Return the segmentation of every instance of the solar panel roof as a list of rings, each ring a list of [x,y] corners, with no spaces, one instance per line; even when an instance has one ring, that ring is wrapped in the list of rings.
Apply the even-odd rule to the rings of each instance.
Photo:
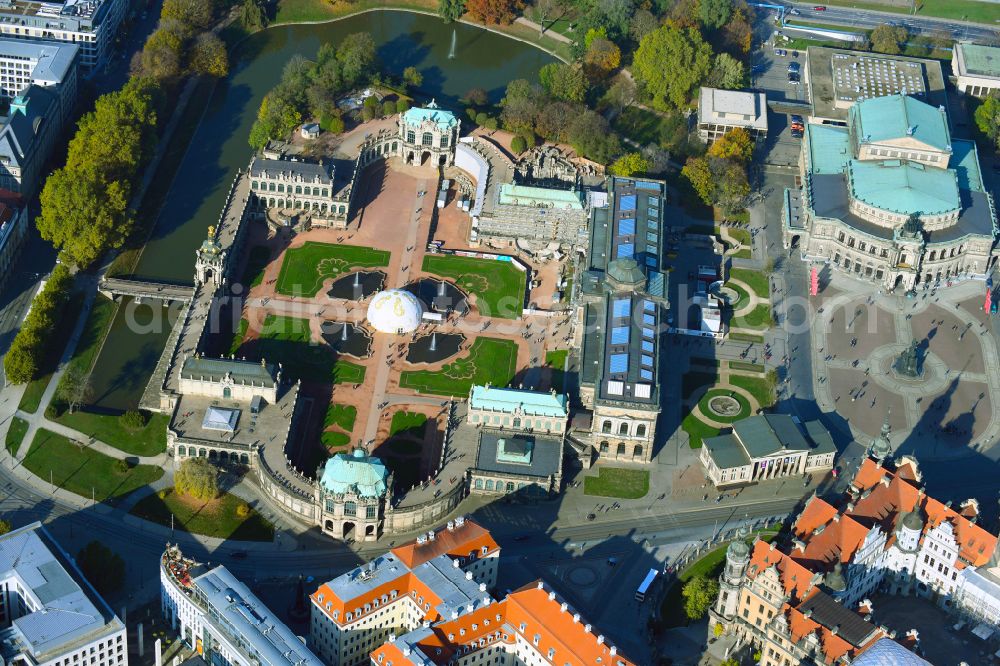
[[[609,370],[612,374],[625,373],[628,369],[628,354],[610,354],[610,365]]]
[[[626,325],[621,327],[613,327],[611,334],[611,343],[616,345],[621,344],[626,344],[629,342],[630,334],[630,328]]]

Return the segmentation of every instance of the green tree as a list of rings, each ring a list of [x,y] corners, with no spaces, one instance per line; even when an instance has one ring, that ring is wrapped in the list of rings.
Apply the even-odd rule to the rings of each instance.
[[[681,173],[697,196],[705,203],[711,206],[714,202],[715,190],[715,185],[708,159],[703,157],[689,157],[682,169]]]
[[[583,63],[589,77],[593,80],[602,79],[620,66],[621,60],[621,51],[617,45],[607,39],[594,39],[583,56]]]
[[[894,26],[886,24],[879,24],[872,32],[869,39],[873,51],[893,55],[901,54],[901,48],[908,38],[908,32],[906,28],[902,26]]]
[[[713,87],[732,90],[743,88],[746,83],[746,73],[744,64],[727,53],[720,53],[714,59],[712,70],[708,78],[708,83]]]
[[[78,365],[70,364],[65,368],[56,390],[56,398],[69,408],[70,413],[74,413],[82,403],[86,402],[90,396],[90,386],[88,373]]]
[[[41,213],[35,221],[42,238],[51,242],[70,263],[83,267],[89,266],[108,249],[121,247],[131,231],[132,226],[127,211],[130,187],[127,182],[106,180],[92,169],[72,169],[69,165],[55,171],[47,178],[40,197]]]
[[[648,173],[651,167],[651,163],[642,153],[636,152],[632,152],[624,155],[619,158],[611,165],[610,170],[613,175],[626,177],[638,174]]]
[[[339,112],[332,112],[332,113],[322,116],[320,120],[320,127],[324,130],[336,134],[342,133],[345,128],[345,124]]]
[[[9,533],[12,529],[12,525],[8,520],[4,519],[0,519],[0,535]]]
[[[42,350],[41,338],[33,331],[25,333],[22,329],[13,340],[10,347],[4,357],[4,370],[7,381],[13,384],[24,384],[34,379],[38,371]]]
[[[539,78],[542,85],[553,97],[572,102],[582,102],[586,96],[587,88],[586,78],[582,70],[578,66],[559,63],[550,63],[539,69]]]
[[[174,478],[175,490],[198,500],[205,501],[213,500],[219,496],[218,475],[217,468],[205,458],[188,458],[183,460]]]
[[[588,50],[595,39],[607,39],[608,35],[606,27],[602,26],[592,27],[587,30],[584,37],[584,48]]]
[[[148,38],[140,54],[139,60],[142,74],[162,81],[176,78],[181,74],[182,51],[184,43],[184,37],[176,31],[161,27],[152,33]]]
[[[995,144],[998,150],[1000,150],[1000,94],[993,92],[981,102],[974,112],[974,118],[977,128],[982,132],[984,136]]]
[[[717,622],[713,628],[713,633],[716,638],[721,637],[724,632],[724,628],[722,624]]]
[[[754,144],[750,135],[744,128],[733,128],[715,141],[708,149],[708,155],[721,158],[730,158],[744,164],[748,163],[752,155]]]
[[[336,58],[340,62],[342,75],[346,86],[351,87],[369,78],[375,70],[377,63],[375,42],[369,33],[353,33],[343,39],[337,49]]]
[[[164,0],[161,12],[161,19],[174,19],[197,30],[205,30],[212,22],[212,3],[204,0]]]
[[[221,39],[213,33],[207,32],[197,37],[190,49],[190,67],[194,73],[222,78],[228,74],[228,57],[225,45]]]
[[[438,14],[446,22],[452,22],[458,20],[465,12],[465,0],[438,0]]]
[[[244,0],[240,10],[240,20],[244,28],[251,32],[259,31],[265,28],[268,22],[267,15],[259,0]]]
[[[706,77],[710,69],[712,58],[712,50],[696,29],[682,29],[669,26],[664,26],[648,34],[642,39],[634,57],[633,72],[651,97],[655,107],[664,110],[683,107],[691,98],[692,92]]]
[[[721,28],[729,21],[733,11],[733,0],[700,0],[699,5],[699,15],[702,25],[709,29],[714,30]]]
[[[711,163],[717,184],[716,202],[726,215],[733,215],[745,208],[746,200],[750,193],[750,188],[747,177],[746,170],[744,166],[731,160],[712,160]]]
[[[500,101],[502,126],[507,130],[516,133],[521,133],[527,131],[533,131],[535,120],[539,110],[539,101],[543,96],[543,90],[523,79],[512,80],[508,85],[504,98]]]
[[[594,161],[604,164],[610,163],[620,152],[620,139],[610,128],[605,118],[594,111],[588,109],[576,115],[567,129],[568,141],[578,153]]]
[[[122,588],[125,581],[125,563],[119,555],[97,540],[88,543],[78,554],[76,560],[77,565],[85,577],[101,595],[108,595]]]
[[[704,616],[716,598],[719,589],[718,582],[704,576],[695,576],[685,583],[681,593],[685,599],[685,612],[688,618],[694,620],[699,619]]]
[[[640,9],[635,12],[630,21],[629,30],[629,35],[634,42],[638,42],[649,33],[655,30],[659,27],[659,22],[655,15],[645,9]]]
[[[468,90],[464,96],[464,99],[466,103],[473,106],[480,107],[487,105],[489,103],[488,92],[483,88],[479,87],[475,87]]]
[[[423,75],[418,69],[412,66],[408,66],[403,71],[403,79],[406,84],[413,87],[418,88],[423,84]]]
[[[391,116],[395,113],[396,105],[395,101],[387,99],[383,101],[382,106],[382,115],[385,117]]]
[[[404,113],[411,107],[408,101],[404,99],[397,99],[395,103],[395,109],[396,113]]]
[[[512,138],[511,143],[511,150],[514,154],[518,155],[526,150],[526,141],[521,135],[517,135]]]
[[[132,409],[125,412],[120,416],[121,424],[128,430],[134,431],[142,429],[146,424],[147,420],[145,415],[139,410]]]

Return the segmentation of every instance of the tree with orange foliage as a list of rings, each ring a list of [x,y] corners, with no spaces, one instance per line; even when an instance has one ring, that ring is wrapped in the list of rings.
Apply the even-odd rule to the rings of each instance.
[[[754,144],[750,134],[743,128],[735,128],[728,131],[708,148],[708,156],[731,159],[746,164],[751,158]]]
[[[473,19],[488,24],[509,24],[515,19],[515,12],[523,8],[523,3],[519,0],[467,0],[465,9]]]
[[[599,38],[592,41],[583,58],[584,68],[589,78],[593,80],[602,79],[620,66],[621,60],[621,52],[618,46],[609,40]]]

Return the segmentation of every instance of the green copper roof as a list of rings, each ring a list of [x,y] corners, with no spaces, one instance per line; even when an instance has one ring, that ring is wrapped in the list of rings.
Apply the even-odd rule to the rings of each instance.
[[[981,45],[963,43],[956,46],[961,50],[964,59],[966,70],[969,74],[991,77],[1000,77],[1000,48]]]
[[[825,174],[843,173],[846,167],[847,162],[851,159],[849,135],[846,129],[829,125],[807,124],[806,129],[811,172]]]
[[[879,209],[906,215],[915,214],[936,215],[959,209],[961,205],[957,179],[954,171],[925,167],[921,164],[894,160],[878,162],[852,160],[849,164],[849,180],[852,197]]]
[[[975,141],[956,139],[953,144],[953,153],[949,164],[956,172],[960,190],[983,192],[984,190]]]
[[[583,205],[579,193],[573,191],[534,187],[505,183],[500,185],[499,196],[499,203],[505,205],[511,205],[541,207],[549,207],[563,209],[583,210]]]
[[[556,417],[567,417],[566,395],[560,394],[483,386],[474,386],[470,400],[470,408],[513,414],[519,407],[525,415]]]
[[[354,493],[361,497],[381,497],[386,493],[387,487],[388,470],[379,458],[366,455],[362,449],[356,449],[352,454],[338,453],[326,461],[320,484],[326,491],[337,494]]]
[[[457,120],[454,114],[449,111],[438,108],[434,106],[418,107],[407,110],[404,114],[404,121],[408,124],[412,124],[417,125],[427,120],[434,122],[443,129],[451,128],[457,124]]]
[[[849,111],[849,122],[856,143],[875,142],[882,142],[911,136],[918,141],[943,151],[951,151],[951,142],[945,111],[908,96],[893,95],[865,100],[854,104]]]
[[[185,378],[204,379],[214,381],[220,381],[227,375],[231,376],[235,382],[260,386],[272,387],[276,384],[273,365],[258,362],[223,358],[218,359],[199,357],[189,357],[184,362],[181,369],[181,376]]]

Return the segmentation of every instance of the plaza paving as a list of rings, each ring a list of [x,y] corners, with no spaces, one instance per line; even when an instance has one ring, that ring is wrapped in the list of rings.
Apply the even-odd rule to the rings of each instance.
[[[988,316],[982,310],[984,287],[982,282],[966,282],[939,290],[919,291],[915,298],[877,292],[872,286],[834,272],[830,284],[811,300],[813,365],[817,370],[814,391],[823,412],[836,412],[860,443],[867,445],[882,427],[888,413],[893,449],[898,453],[915,453],[922,461],[965,456],[992,446],[1000,427],[1000,420],[995,417],[993,407],[1000,399],[1000,371],[996,340],[987,326]],[[923,376],[913,380],[898,373],[893,364],[915,340],[923,360]]]

